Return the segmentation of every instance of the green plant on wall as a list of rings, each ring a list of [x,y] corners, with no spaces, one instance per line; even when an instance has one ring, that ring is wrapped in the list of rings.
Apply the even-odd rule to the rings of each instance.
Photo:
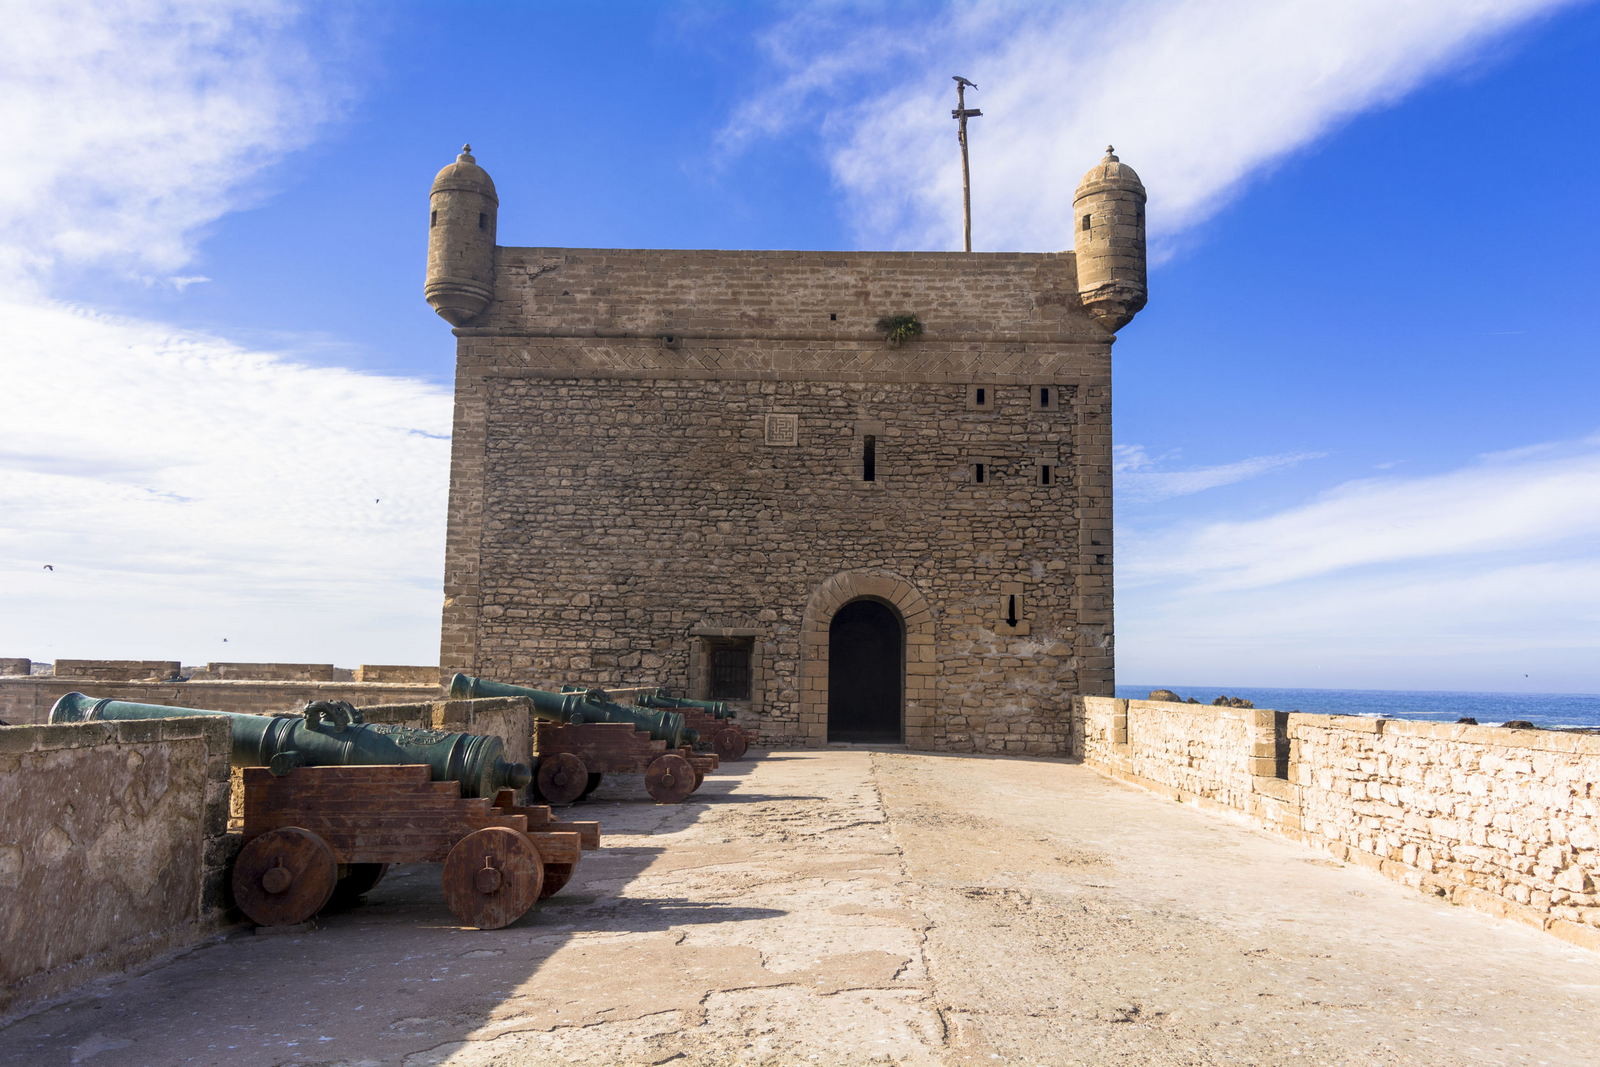
[[[876,328],[884,333],[888,344],[893,347],[897,347],[907,341],[920,336],[923,332],[923,325],[918,317],[912,313],[903,315],[887,316],[877,319]]]

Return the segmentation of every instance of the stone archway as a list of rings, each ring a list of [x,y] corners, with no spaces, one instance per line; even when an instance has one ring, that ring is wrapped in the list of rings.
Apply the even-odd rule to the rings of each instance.
[[[831,621],[828,660],[829,697],[828,704],[828,741],[838,741],[899,744],[903,741],[904,669],[904,626],[898,612],[887,602],[874,598],[855,598],[836,611]]]
[[[894,607],[904,625],[904,690],[903,719],[905,744],[914,747],[931,747],[938,678],[933,614],[925,598],[909,581],[887,571],[860,571],[837,574],[821,583],[808,599],[802,623],[801,644],[801,726],[813,743],[826,744],[828,728],[829,688],[828,652],[830,626],[840,607],[859,599],[879,600]]]

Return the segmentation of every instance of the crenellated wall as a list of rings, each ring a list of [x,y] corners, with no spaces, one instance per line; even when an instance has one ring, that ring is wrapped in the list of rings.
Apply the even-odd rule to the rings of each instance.
[[[229,680],[193,680],[186,682],[105,681],[79,677],[32,676],[0,679],[0,720],[13,724],[44,723],[54,702],[67,692],[79,691],[95,697],[186,708],[260,714],[298,711],[310,700],[346,700],[358,706],[430,699],[440,695],[440,687],[436,684]]]
[[[1600,736],[1541,731],[1088,697],[1080,700],[1081,751],[1087,763],[1107,774],[1203,806],[1244,813],[1263,825],[1451,902],[1528,922],[1576,944],[1600,950]]]

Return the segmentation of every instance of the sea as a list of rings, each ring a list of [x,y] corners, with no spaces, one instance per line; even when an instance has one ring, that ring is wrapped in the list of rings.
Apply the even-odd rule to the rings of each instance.
[[[1325,714],[1341,714],[1452,723],[1463,717],[1475,718],[1482,726],[1522,719],[1542,728],[1600,728],[1600,695],[1443,691],[1379,690],[1192,686],[1168,684],[1116,685],[1117,698],[1146,699],[1151,691],[1165,688],[1208,705],[1220,695],[1248,699],[1257,708]]]

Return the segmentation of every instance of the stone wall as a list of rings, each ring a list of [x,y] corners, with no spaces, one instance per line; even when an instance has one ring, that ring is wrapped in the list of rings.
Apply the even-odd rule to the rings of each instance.
[[[226,836],[229,742],[226,724],[216,719],[195,718],[0,728],[0,1018],[64,992],[92,978],[122,970],[202,938],[220,927],[227,904],[225,885],[234,840]]]
[[[349,680],[349,672],[341,672],[332,664],[274,662],[270,663],[254,662],[210,662],[203,668],[197,668],[190,674],[190,680],[328,681]],[[343,680],[338,677],[339,673],[345,673]],[[58,665],[57,674],[63,674]]]
[[[263,714],[298,711],[310,700],[343,700],[360,705],[424,699],[440,695],[439,685],[336,682],[200,681],[169,683],[96,681],[91,679],[37,676],[0,679],[0,719],[13,724],[44,723],[54,702],[67,692],[79,691],[94,696],[142,703],[208,710]]]
[[[826,636],[832,609],[863,596],[891,605],[905,627],[905,740],[915,746],[964,751],[1061,753],[1067,750],[1070,694],[1109,691],[1111,679],[1109,336],[1080,309],[1071,254],[687,252],[501,248],[496,304],[460,330],[442,667],[535,686],[606,677],[621,685],[664,685],[704,698],[708,642],[730,636],[751,641],[754,685],[748,715],[775,744],[819,744],[827,733]],[[873,323],[896,313],[918,313],[927,332],[900,348],[888,348]],[[874,447],[874,479],[863,478],[867,437]]]
[[[26,676],[31,674],[31,660],[27,658],[9,657],[0,657],[0,676]]]
[[[441,678],[440,669],[436,666],[390,665],[362,665],[355,668],[352,677],[356,682],[372,682],[397,683],[411,685],[439,685]]]
[[[54,664],[55,676],[100,681],[139,681],[154,678],[164,680],[179,674],[181,669],[180,661],[146,660],[117,660],[57,659]]]
[[[1270,828],[1451,902],[1523,920],[1580,945],[1600,950],[1600,736],[1541,731],[1095,698],[1082,700],[1082,756],[1103,773],[1152,788],[1184,801],[1244,813]]]

